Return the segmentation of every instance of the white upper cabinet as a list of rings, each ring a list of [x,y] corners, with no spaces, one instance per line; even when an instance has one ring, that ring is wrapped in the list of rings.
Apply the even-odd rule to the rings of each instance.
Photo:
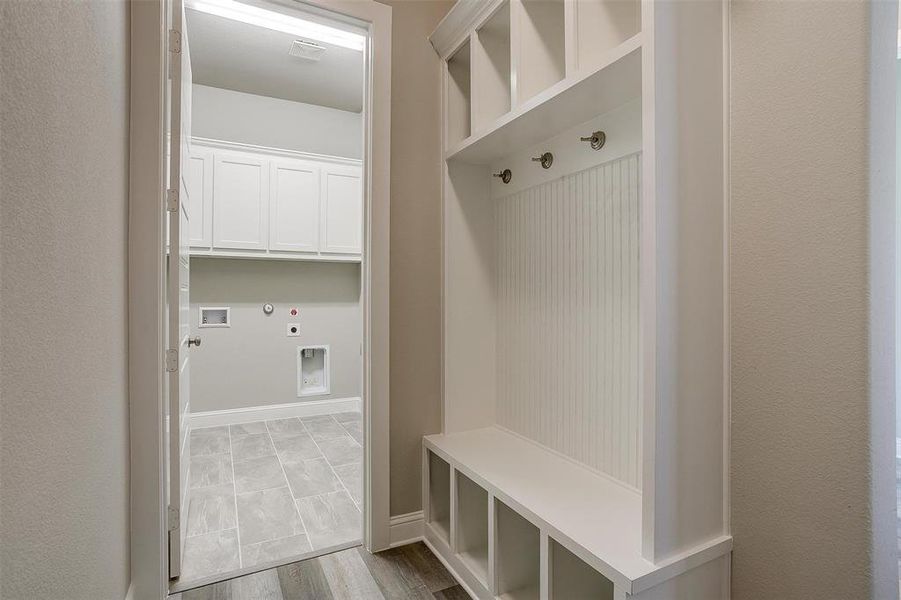
[[[332,253],[360,253],[362,244],[362,180],[360,167],[345,165],[328,165],[323,168],[321,202],[321,228],[322,232],[321,251]]]
[[[192,255],[240,258],[260,258],[359,262],[361,258],[363,211],[362,167],[359,160],[325,156],[198,138],[194,138],[187,168],[187,192],[190,214],[190,246]]]
[[[289,251],[316,252],[319,248],[320,167],[314,163],[296,160],[271,160],[270,165],[270,241],[269,246],[270,250]]]
[[[208,248],[212,245],[212,208],[213,186],[213,160],[211,152],[204,150],[191,152],[188,162],[186,175],[190,218],[190,246]]]
[[[268,209],[269,205],[268,190],[268,165],[264,160],[249,155],[217,153],[215,160],[214,187],[213,244],[215,248],[230,249],[266,250],[268,242]]]

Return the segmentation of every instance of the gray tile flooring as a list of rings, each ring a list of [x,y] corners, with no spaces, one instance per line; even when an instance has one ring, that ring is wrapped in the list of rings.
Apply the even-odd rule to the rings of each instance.
[[[308,552],[359,540],[362,533],[362,425],[360,413],[351,412],[319,416],[244,423],[235,425],[197,429],[191,431],[190,485],[181,581],[189,581],[295,556]]]

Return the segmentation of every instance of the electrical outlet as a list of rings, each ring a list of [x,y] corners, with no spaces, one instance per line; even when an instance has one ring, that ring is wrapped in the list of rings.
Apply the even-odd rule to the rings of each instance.
[[[288,337],[300,337],[300,323],[288,323],[287,325],[286,332]]]

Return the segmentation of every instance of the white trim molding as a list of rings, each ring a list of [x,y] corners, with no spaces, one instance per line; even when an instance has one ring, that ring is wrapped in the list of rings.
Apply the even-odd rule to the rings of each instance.
[[[306,417],[345,412],[361,412],[361,399],[357,397],[342,398],[297,402],[266,406],[261,406],[191,413],[189,419],[190,429],[228,425],[257,421],[280,419],[295,417]]]
[[[417,542],[424,539],[424,520],[423,511],[422,510],[390,517],[390,532],[389,536],[391,548],[402,546]]]

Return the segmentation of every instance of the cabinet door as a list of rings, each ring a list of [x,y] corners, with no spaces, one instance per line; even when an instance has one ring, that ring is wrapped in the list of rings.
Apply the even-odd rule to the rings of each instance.
[[[261,159],[243,155],[217,152],[215,156],[213,208],[213,245],[217,248],[266,250],[268,241],[268,179],[267,162]]]
[[[319,248],[319,220],[320,170],[317,164],[304,161],[290,160],[272,160],[270,164],[270,207],[269,246],[270,250],[316,252]]]
[[[321,223],[322,238],[320,248],[322,252],[350,254],[360,254],[362,243],[362,208],[363,201],[361,167],[340,165],[323,166],[322,173]]]
[[[210,249],[212,242],[213,157],[211,152],[201,149],[193,149],[189,158],[186,176],[189,201],[188,206],[190,217],[190,247]]]

